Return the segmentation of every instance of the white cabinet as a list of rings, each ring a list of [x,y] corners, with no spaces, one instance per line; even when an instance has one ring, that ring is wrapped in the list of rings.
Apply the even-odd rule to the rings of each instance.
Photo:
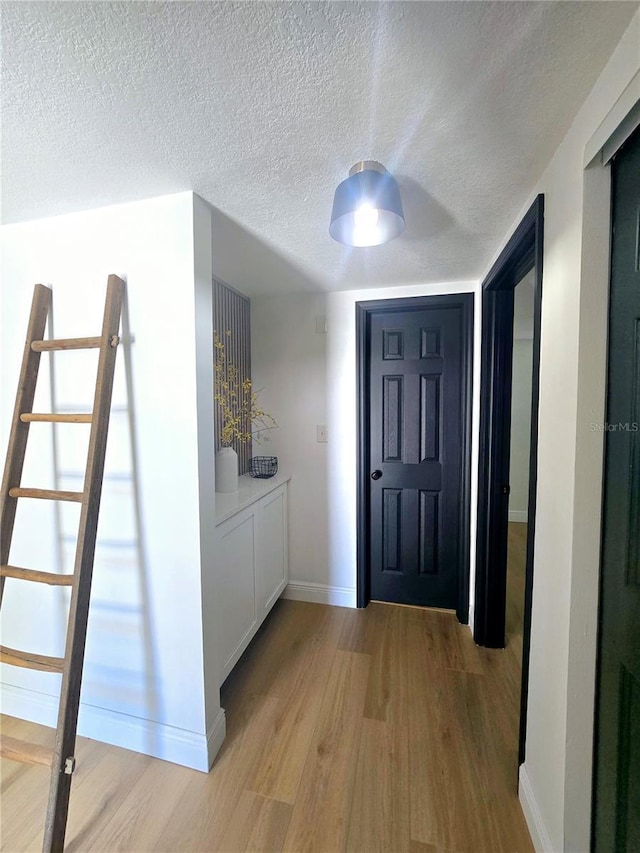
[[[258,602],[258,618],[264,618],[283,591],[288,581],[287,528],[287,487],[285,484],[261,500],[260,546]]]
[[[234,497],[219,496],[217,533],[220,558],[215,562],[220,595],[220,626],[219,635],[221,672],[219,682],[225,680],[287,584],[288,576],[287,478],[279,477],[270,488],[269,481],[247,483],[241,477],[241,487]]]
[[[219,566],[220,618],[220,632],[219,637],[224,680],[246,646],[257,627],[256,585],[257,571],[258,522],[256,508],[252,508],[237,515],[221,525],[220,558]]]

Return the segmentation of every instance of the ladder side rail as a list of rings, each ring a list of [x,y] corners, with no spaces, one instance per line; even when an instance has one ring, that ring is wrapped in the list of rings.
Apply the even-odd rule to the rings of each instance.
[[[20,486],[29,431],[29,423],[25,423],[20,420],[20,413],[32,412],[39,369],[40,353],[33,351],[31,345],[33,341],[43,339],[52,300],[51,289],[41,284],[35,284],[21,369],[19,378],[0,495],[0,564],[8,564],[10,548],[17,506],[17,498],[10,496],[9,489]],[[4,577],[0,577],[0,605],[4,586]]]
[[[51,773],[51,782],[44,837],[43,852],[63,851],[73,766],[92,575],[111,401],[124,283],[118,276],[109,275],[94,401],[93,418],[90,436],[74,571],[61,690],[58,721]]]

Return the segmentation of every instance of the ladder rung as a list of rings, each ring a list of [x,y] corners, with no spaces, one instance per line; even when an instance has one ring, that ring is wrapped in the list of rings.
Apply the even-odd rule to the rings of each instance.
[[[64,658],[41,655],[33,653],[16,650],[4,646],[0,646],[0,662],[25,668],[43,671],[61,673],[64,667]]]
[[[15,761],[28,764],[45,766],[50,767],[52,763],[53,751],[51,748],[37,744],[20,740],[6,735],[0,735],[0,756]]]
[[[10,497],[16,498],[20,497],[55,500],[78,502],[82,502],[84,496],[84,492],[52,490],[29,488],[22,488],[14,487],[9,490]]]
[[[46,572],[14,566],[6,565],[0,566],[0,576],[13,578],[59,586],[71,586],[75,577],[71,574],[62,574]]]
[[[97,348],[101,347],[102,337],[89,337],[87,338],[81,338],[59,339],[33,341],[31,344],[32,351],[38,352],[58,350],[86,349]]]
[[[91,423],[93,418],[91,413],[66,414],[52,413],[20,413],[20,419],[23,423],[36,422],[69,423]]]

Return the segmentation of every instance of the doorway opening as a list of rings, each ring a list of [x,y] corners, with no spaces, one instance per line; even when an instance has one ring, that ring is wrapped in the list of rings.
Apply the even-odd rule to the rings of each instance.
[[[522,661],[519,762],[523,764],[525,753],[527,698],[535,526],[540,338],[542,282],[544,196],[539,194],[482,284],[482,323],[478,507],[474,639],[480,645],[504,649],[507,629],[518,613],[518,605],[511,605],[507,622],[508,591],[512,585],[517,589],[517,555],[522,556],[522,539],[525,544],[522,610]],[[522,524],[515,512],[526,512],[526,530],[514,528],[510,539],[510,495],[512,483],[512,421],[515,415],[520,421],[514,455],[528,454],[526,484],[523,496],[522,463],[518,467],[518,501],[527,503],[525,508],[511,506],[513,525]],[[526,359],[513,328],[516,303],[528,303],[532,319],[530,359],[530,390],[522,388]],[[523,448],[522,422],[525,394],[529,400],[529,423],[528,446]],[[508,574],[514,575],[515,584],[508,584]],[[508,573],[509,555],[514,571]],[[519,385],[514,389],[514,377]],[[517,413],[511,409],[517,403]]]
[[[455,610],[460,622],[468,623],[469,595],[469,542],[473,300],[472,293],[360,302],[356,305],[358,386],[357,605],[362,608],[372,599]]]
[[[515,670],[520,673],[522,658],[528,517],[528,498],[533,358],[533,331],[535,276],[533,266],[515,286],[514,303],[511,398],[507,555],[507,578],[505,624],[505,646],[508,653],[514,656]]]

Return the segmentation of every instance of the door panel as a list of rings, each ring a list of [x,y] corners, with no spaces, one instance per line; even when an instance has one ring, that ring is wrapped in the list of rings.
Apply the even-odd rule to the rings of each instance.
[[[382,426],[383,436],[383,449],[382,458],[384,462],[400,462],[402,458],[403,423],[402,418],[404,409],[403,402],[403,376],[383,376],[383,422]]]
[[[422,574],[438,574],[438,510],[439,492],[420,490],[419,494],[420,504],[420,513],[419,520],[420,528],[419,561],[418,571]]]
[[[218,575],[221,597],[225,604],[220,613],[221,625],[220,636],[223,677],[227,676],[240,655],[243,644],[256,625],[257,527],[256,507],[254,506],[223,523],[220,527],[221,557]]]
[[[374,478],[369,481],[371,595],[373,599],[450,608],[457,608],[464,535],[462,529],[463,478],[465,443],[464,405],[465,381],[463,311],[461,304],[444,307],[441,302],[435,307],[374,313],[370,319],[369,360],[369,465]]]
[[[383,511],[382,530],[383,563],[381,568],[383,572],[402,572],[401,536],[402,504],[402,491],[397,489],[382,489],[382,496]]]
[[[638,130],[618,155],[613,165],[613,205],[612,260],[609,329],[609,355],[605,459],[598,679],[595,750],[594,849],[598,851],[640,851],[640,592],[638,563],[640,530],[640,277],[640,135]]]

